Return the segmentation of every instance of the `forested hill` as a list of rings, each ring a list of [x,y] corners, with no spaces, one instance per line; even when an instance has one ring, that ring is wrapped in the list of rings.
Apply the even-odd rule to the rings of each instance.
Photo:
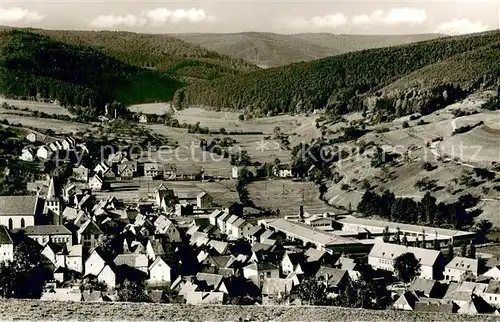
[[[364,108],[360,101],[362,95],[369,93],[388,85],[403,77],[433,64],[451,59],[457,55],[488,47],[499,53],[500,32],[496,31],[480,34],[445,38],[409,45],[361,51],[304,63],[298,63],[287,66],[253,72],[248,74],[228,77],[189,86],[176,93],[175,104],[182,107],[197,105],[221,109],[246,109],[253,114],[272,114],[302,112],[325,107],[342,113],[348,110]],[[488,73],[494,75],[480,75],[474,74],[467,76],[480,78],[485,76],[498,78],[499,64],[489,61],[492,67]],[[475,59],[482,60],[483,55],[470,55]],[[463,66],[464,71],[468,66]]]
[[[189,83],[199,80],[214,79],[222,76],[238,74],[258,70],[258,67],[242,60],[236,59],[213,52],[199,46],[191,44],[167,35],[151,34],[141,34],[129,32],[107,31],[83,31],[61,30],[27,29],[23,29],[31,32],[49,37],[53,40],[68,44],[92,47],[111,57],[133,66],[161,71],[182,79]],[[1,27],[5,29],[13,29],[9,27]]]
[[[93,48],[62,43],[41,35],[18,30],[0,31],[0,94],[24,99],[31,98],[57,99],[63,105],[102,108],[106,102],[117,100],[125,104],[141,102],[152,102],[160,100],[166,101],[172,98],[174,91],[185,85],[180,81],[172,78],[164,73],[128,65]]]
[[[243,32],[239,33],[209,33],[187,34],[172,34],[172,36],[208,49],[231,57],[243,59],[256,65],[268,68],[282,66],[297,62],[308,61],[365,49],[386,47],[405,44],[433,39],[445,36],[440,34],[392,35],[342,35],[326,33],[281,34],[262,32]]]

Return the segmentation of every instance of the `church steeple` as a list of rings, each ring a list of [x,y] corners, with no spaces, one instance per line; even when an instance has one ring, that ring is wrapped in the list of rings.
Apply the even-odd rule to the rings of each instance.
[[[49,221],[54,225],[62,225],[62,221],[61,202],[59,196],[56,192],[56,181],[54,177],[51,176],[48,189],[45,200],[45,209],[44,213],[49,215]]]
[[[57,196],[55,190],[55,182],[54,177],[51,177],[47,193],[46,198],[47,201],[55,201],[57,200]]]

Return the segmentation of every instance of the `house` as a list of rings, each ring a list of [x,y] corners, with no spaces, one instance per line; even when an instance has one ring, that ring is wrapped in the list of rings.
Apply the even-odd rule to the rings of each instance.
[[[231,215],[226,221],[225,223],[226,227],[224,228],[226,228],[225,232],[228,236],[232,235],[232,224],[240,218],[236,215]]]
[[[485,301],[491,305],[498,307],[500,307],[500,281],[495,280],[491,280],[489,283],[487,288],[483,294],[481,295]]]
[[[94,191],[100,191],[103,189],[104,183],[104,182],[100,174],[98,173],[96,173],[96,174],[89,178],[88,184],[90,189]]]
[[[78,243],[82,245],[87,248],[94,248],[99,245],[103,237],[103,233],[99,226],[92,220],[88,220],[78,229],[77,233],[77,237]]]
[[[274,167],[274,174],[276,177],[283,178],[289,178],[293,177],[291,166],[287,164],[280,164]]]
[[[195,281],[199,288],[208,291],[228,293],[228,288],[224,280],[224,275],[205,273],[197,273]]]
[[[145,115],[143,114],[139,116],[139,123],[148,123],[148,117]]]
[[[414,292],[420,297],[435,298],[439,297],[440,288],[438,282],[434,280],[419,278],[415,278],[417,279],[414,279],[409,288],[409,290]]]
[[[247,237],[246,237],[252,245],[256,243],[260,240],[259,238],[261,235],[265,230],[262,226],[258,225],[254,225],[247,233]]]
[[[173,222],[162,215],[163,216],[160,216],[155,220],[154,225],[156,228],[155,234],[163,235],[168,241],[173,242],[180,242],[182,241],[180,233],[176,226],[173,223]]]
[[[96,248],[91,252],[89,257],[85,260],[84,272],[84,276],[92,275],[93,276],[98,276],[98,275],[106,265],[106,258],[102,252],[102,251]]]
[[[232,224],[232,229],[231,233],[232,237],[236,239],[247,238],[249,237],[249,233],[253,227],[255,225],[253,225],[249,222],[241,218],[239,218],[233,223]]]
[[[460,308],[457,312],[457,313],[462,314],[474,315],[481,314],[489,314],[494,312],[495,310],[492,306],[485,301],[481,296],[473,295],[472,295],[470,299],[464,304],[460,306]]]
[[[479,259],[474,259],[459,257],[454,257],[445,267],[444,276],[445,280],[454,281],[470,280],[473,279],[475,280],[478,276]]]
[[[241,172],[241,167],[237,166],[233,166],[232,169],[232,177],[233,179],[237,179],[239,178],[240,170]]]
[[[220,305],[224,304],[227,296],[225,292],[198,292],[194,291],[196,292],[191,292],[187,293],[186,298],[186,304],[197,305]]]
[[[132,180],[134,173],[133,169],[127,164],[119,164],[117,167],[118,176],[119,176],[121,180],[125,181],[130,180]]]
[[[116,273],[114,268],[113,268],[109,265],[106,264],[103,268],[97,275],[97,280],[100,282],[105,284],[108,288],[112,289],[116,287],[117,281],[117,273]]]
[[[411,291],[406,291],[394,302],[393,307],[395,309],[400,310],[413,311],[415,307],[415,305],[419,300],[418,296],[413,292]]]
[[[154,162],[149,162],[144,164],[144,174],[146,177],[157,178],[161,176],[163,176],[163,168],[162,164]]]
[[[165,250],[161,242],[157,240],[152,239],[148,239],[146,246],[146,253],[148,257],[151,261],[154,261],[158,256],[162,256],[166,254]]]
[[[457,283],[452,281],[449,285],[445,295],[444,295],[443,299],[450,300],[454,301],[457,305],[461,307],[469,301],[473,295],[482,296],[488,288],[488,284],[478,283],[464,281]]]
[[[35,160],[37,154],[35,148],[28,146],[29,147],[25,147],[22,149],[20,159],[27,162],[30,162]]]
[[[333,230],[333,219],[328,217],[328,213],[324,213],[326,214],[318,215],[313,215],[308,217],[304,219],[304,223],[309,226],[324,230]]]
[[[269,263],[263,262],[253,263],[248,265],[243,268],[243,276],[248,279],[252,281],[256,286],[260,288],[263,284],[263,280],[270,278],[279,278],[279,267],[275,265]]]
[[[82,245],[73,245],[68,251],[66,257],[66,267],[70,270],[75,271],[81,273],[83,273],[83,249]]]
[[[421,265],[420,277],[427,279],[441,279],[445,264],[445,260],[441,252],[436,250],[405,246],[380,242],[376,242],[373,246],[368,256],[368,264],[372,266],[373,269],[380,269],[394,272],[394,260],[399,256],[405,253],[413,253],[419,261]]]
[[[29,133],[26,137],[26,140],[30,142],[35,143],[41,140],[38,139],[38,138],[37,134],[33,132]]]
[[[10,230],[18,228],[23,228],[43,222],[43,213],[45,202],[37,196],[0,196],[0,225],[4,225]]]
[[[2,225],[0,225],[0,262],[11,261],[13,261],[14,255],[14,246],[13,241],[6,227]]]
[[[171,265],[169,264],[167,259],[161,256],[157,256],[153,263],[149,267],[149,275],[148,284],[152,286],[164,286],[171,283],[173,279],[172,276],[173,271]]]
[[[25,228],[25,235],[30,238],[37,241],[40,245],[44,246],[48,244],[46,243],[64,244],[67,248],[71,248],[72,244],[72,234],[65,226],[61,225],[40,225],[36,226],[29,226]]]
[[[80,165],[77,167],[73,168],[73,178],[75,181],[84,182],[88,182],[89,178],[89,174],[90,170],[86,167],[84,165]]]
[[[457,304],[450,300],[435,299],[431,298],[420,297],[418,302],[415,303],[414,312],[438,313],[455,313],[458,311],[459,307]]]
[[[304,254],[300,252],[286,252],[281,262],[281,268],[283,275],[287,275],[291,273],[303,274],[304,272],[305,261]]]
[[[94,173],[99,174],[102,176],[109,171],[110,171],[111,167],[106,164],[106,162],[102,161],[96,165],[93,170]]]
[[[217,226],[217,218],[219,218],[224,212],[221,210],[216,209],[210,214],[209,221],[211,225]]]
[[[126,265],[131,268],[147,273],[148,271],[148,261],[149,263],[148,257],[144,254],[139,254],[133,253],[135,254],[121,254],[117,255],[113,262],[118,267],[122,265]]]
[[[164,164],[163,167],[163,179],[167,181],[170,180],[175,180],[177,176],[177,173],[176,166],[171,164]]]
[[[218,227],[220,231],[225,233],[226,231],[226,222],[229,217],[231,217],[228,212],[223,212],[222,215],[218,216],[217,220],[216,218],[217,223],[217,227]]]
[[[494,266],[484,273],[483,276],[489,277],[497,281],[500,281],[500,266]]]
[[[197,195],[196,200],[196,204],[198,208],[208,208],[212,207],[212,204],[213,200],[212,196],[207,193],[204,191]]]
[[[36,154],[39,159],[43,160],[47,160],[51,158],[53,156],[54,152],[47,146],[43,146],[39,147]]]
[[[217,274],[225,276],[232,276],[236,274],[236,270],[233,265],[236,261],[235,257],[231,255],[217,256],[213,256],[209,254],[205,254],[207,255],[201,262],[202,272],[206,273]]]
[[[315,276],[316,279],[324,284],[326,292],[330,295],[338,295],[341,291],[345,289],[346,286],[349,281],[349,275],[347,270],[334,268],[323,266],[321,266],[317,272]]]

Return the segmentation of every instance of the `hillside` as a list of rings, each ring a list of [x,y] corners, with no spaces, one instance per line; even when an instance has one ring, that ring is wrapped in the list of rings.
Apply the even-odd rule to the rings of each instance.
[[[212,79],[227,75],[242,73],[257,70],[256,66],[241,60],[234,59],[166,35],[150,34],[141,34],[129,32],[99,31],[46,30],[40,29],[26,29],[31,32],[49,37],[53,40],[73,45],[88,46],[125,63],[134,66],[164,72],[189,82],[200,80]]]
[[[497,79],[499,69],[498,58],[500,39],[500,32],[489,32],[481,34],[445,38],[414,44],[355,52],[310,62],[299,63],[277,68],[258,71],[243,75],[229,77],[191,86],[177,92],[175,103],[183,107],[194,105],[215,107],[221,109],[246,109],[250,112],[257,115],[302,112],[326,107],[338,114],[343,114],[349,111],[365,108],[362,102],[365,94],[384,87],[394,82],[398,79],[436,63],[445,61],[463,53],[469,53],[481,64],[486,63],[489,68],[466,74],[468,79],[480,80],[487,73]],[[485,57],[481,54],[473,55],[474,51],[479,49],[494,53]],[[469,73],[467,68],[459,68],[457,73],[465,73]]]
[[[289,306],[255,306],[211,305],[202,306],[136,303],[119,303],[51,302],[31,300],[1,300],[0,316],[5,320],[140,320],[197,321],[318,321],[408,321],[421,322],[435,320],[460,322],[464,321],[477,322],[498,321],[497,315],[469,315],[438,313],[421,313],[395,310],[375,311],[355,309],[345,309],[333,307]]]
[[[309,61],[360,50],[398,45],[428,40],[444,36],[439,34],[433,34],[386,36],[344,35],[308,33],[289,35],[259,32],[245,32],[241,33],[205,34],[172,34],[172,36],[193,44],[199,45],[212,51],[235,58],[242,59],[262,67],[276,67],[302,61]]]
[[[92,48],[67,44],[52,40],[48,37],[24,31],[13,30],[0,32],[0,92],[6,96],[16,98],[41,98],[57,100],[63,105],[93,107],[103,107],[105,103],[116,99],[125,104],[130,104],[138,102],[151,102],[159,100],[170,100],[175,90],[185,85],[180,81],[172,78],[166,74],[152,70],[143,69],[129,65]]]

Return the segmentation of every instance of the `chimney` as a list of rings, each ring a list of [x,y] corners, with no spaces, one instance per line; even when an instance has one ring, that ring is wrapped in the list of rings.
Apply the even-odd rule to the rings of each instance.
[[[302,222],[304,218],[304,209],[303,205],[300,205],[299,208],[299,218]]]

